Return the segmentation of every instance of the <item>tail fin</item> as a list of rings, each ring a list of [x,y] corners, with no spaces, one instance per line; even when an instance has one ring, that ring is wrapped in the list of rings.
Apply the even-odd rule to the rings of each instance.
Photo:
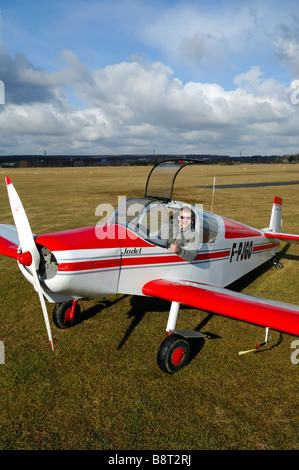
[[[282,217],[282,198],[278,197],[275,196],[272,208],[271,218],[270,220],[269,231],[274,232],[279,232],[281,231]]]
[[[264,235],[269,238],[279,240],[293,244],[299,244],[299,235],[286,233],[281,233],[281,225],[282,221],[281,217],[282,211],[282,199],[279,197],[275,197],[273,204],[269,228],[264,229]]]

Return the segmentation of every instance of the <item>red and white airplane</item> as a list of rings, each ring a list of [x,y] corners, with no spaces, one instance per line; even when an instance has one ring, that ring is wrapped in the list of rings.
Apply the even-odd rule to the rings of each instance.
[[[15,225],[0,225],[0,253],[17,260],[18,265],[25,278],[33,285],[39,296],[52,350],[53,344],[46,302],[54,303],[53,318],[54,324],[60,328],[67,328],[74,325],[80,314],[79,299],[100,299],[117,293],[161,298],[170,302],[170,311],[166,328],[167,334],[158,351],[157,360],[159,366],[164,372],[171,373],[177,372],[188,363],[191,338],[203,338],[205,334],[194,330],[177,330],[176,326],[180,305],[182,304],[254,324],[289,334],[299,336],[299,306],[250,296],[227,289],[230,284],[271,259],[277,264],[275,257],[281,242],[299,243],[299,235],[281,233],[281,221],[282,201],[278,196],[274,198],[269,227],[264,229],[256,229],[204,210],[200,207],[173,200],[172,195],[174,181],[179,171],[187,165],[200,162],[189,160],[170,160],[155,165],[148,176],[144,197],[127,199],[120,205],[109,220],[100,225],[38,235],[33,235],[20,199],[10,179],[6,178],[8,194]],[[161,229],[164,223],[169,224],[185,206],[191,208],[197,224],[192,228],[200,231],[199,242],[195,259],[187,261],[171,251],[167,239],[161,237]]]

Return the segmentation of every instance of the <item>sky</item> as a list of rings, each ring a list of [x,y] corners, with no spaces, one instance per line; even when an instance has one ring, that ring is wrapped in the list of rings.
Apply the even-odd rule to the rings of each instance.
[[[0,105],[0,155],[21,154],[75,155],[154,154],[281,155],[299,153],[299,6],[297,0],[159,0],[0,0]]]

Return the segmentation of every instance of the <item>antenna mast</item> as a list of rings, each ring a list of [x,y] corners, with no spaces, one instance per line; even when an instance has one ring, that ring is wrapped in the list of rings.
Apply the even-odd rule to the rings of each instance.
[[[213,187],[212,198],[211,208],[211,212],[213,212],[213,205],[214,199],[215,185],[216,177],[214,177]]]

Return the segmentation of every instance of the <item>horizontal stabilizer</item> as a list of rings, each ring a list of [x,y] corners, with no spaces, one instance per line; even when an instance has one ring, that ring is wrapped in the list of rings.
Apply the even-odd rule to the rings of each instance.
[[[264,232],[264,235],[269,238],[273,238],[288,242],[292,244],[299,244],[299,235],[283,233],[279,232]]]
[[[299,336],[299,306],[281,302],[255,297],[226,289],[208,285],[185,281],[174,281],[162,279],[158,279],[149,282],[143,286],[143,294],[161,298],[165,300],[178,302],[186,305],[232,318],[272,329],[294,335]]]
[[[18,254],[17,252],[19,245],[19,240],[17,232],[16,227],[12,225],[6,225],[0,224],[0,253],[5,256],[17,259]]]

